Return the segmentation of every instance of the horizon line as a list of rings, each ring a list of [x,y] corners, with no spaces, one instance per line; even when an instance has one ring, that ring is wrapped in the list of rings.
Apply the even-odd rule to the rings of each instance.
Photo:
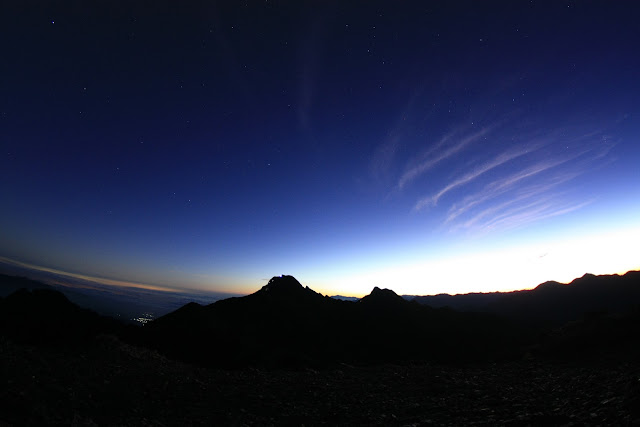
[[[199,292],[225,294],[236,296],[245,296],[252,293],[234,293],[218,291],[210,291],[199,289],[180,289],[164,286],[105,278],[74,273],[15,260],[4,256],[0,256],[0,262],[11,265],[39,272],[51,273],[91,282],[108,286],[141,289],[162,292],[190,292],[197,293]],[[508,291],[496,291],[484,292],[480,291],[459,293],[449,293],[443,292],[431,294],[407,294],[403,293],[397,295],[404,296],[430,296],[447,295],[451,296],[477,294],[485,294],[508,293],[533,290],[542,284],[549,282],[556,282],[564,285],[568,285],[575,280],[588,275],[601,276],[622,276],[630,272],[639,272],[640,270],[631,269],[624,272],[619,272],[604,274],[596,274],[585,272],[582,276],[576,277],[567,282],[563,282],[551,279],[540,283],[532,287]],[[349,295],[340,292],[333,295],[325,294],[325,296],[355,298],[361,299],[370,294],[365,294],[361,296]],[[387,289],[395,292],[393,289],[385,287],[383,289]]]

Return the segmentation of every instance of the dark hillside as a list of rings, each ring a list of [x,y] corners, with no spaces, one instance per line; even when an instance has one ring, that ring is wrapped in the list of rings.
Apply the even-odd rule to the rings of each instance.
[[[552,281],[543,283],[531,290],[502,293],[452,295],[420,296],[412,298],[421,304],[436,307],[448,306],[457,310],[490,313],[539,327],[557,327],[569,321],[576,320],[591,312],[624,313],[640,305],[640,271],[631,271],[622,276],[616,275],[597,276],[586,274],[566,285]]]
[[[21,289],[25,289],[29,290],[36,289],[46,289],[53,290],[54,288],[41,282],[24,277],[15,276],[11,276],[3,274],[0,274],[0,297],[5,297]]]
[[[143,330],[145,342],[173,357],[208,365],[242,366],[255,362],[292,365],[309,362],[333,348],[328,341],[341,342],[340,334],[336,335],[335,327],[343,316],[344,302],[325,297],[299,284],[293,277],[285,276],[273,279],[259,291],[247,296],[218,301],[208,306],[188,305],[147,325]]]
[[[192,304],[150,323],[143,330],[145,342],[172,357],[207,365],[241,366],[248,365],[286,366],[303,365],[322,365],[338,363],[368,363],[409,360],[460,361],[512,356],[522,338],[511,325],[493,316],[480,314],[459,313],[446,309],[434,309],[406,301],[392,291],[375,288],[371,294],[356,302],[338,300],[323,296],[301,285],[291,276],[275,277],[258,292],[245,297],[222,300],[205,307]]]
[[[0,334],[16,342],[40,345],[57,346],[64,346],[83,342],[102,333],[120,333],[125,334],[125,326],[113,319],[101,316],[92,311],[81,308],[69,301],[62,293],[45,287],[37,288],[31,290],[21,289],[0,300]]]
[[[586,274],[566,285],[555,282],[547,282],[540,285],[533,290],[507,294],[503,298],[488,305],[487,311],[523,321],[536,323],[546,327],[556,327],[570,321],[579,319],[586,314],[598,312],[615,313],[627,313],[640,304],[640,272],[632,271],[622,276],[616,275],[595,276],[590,274]]]

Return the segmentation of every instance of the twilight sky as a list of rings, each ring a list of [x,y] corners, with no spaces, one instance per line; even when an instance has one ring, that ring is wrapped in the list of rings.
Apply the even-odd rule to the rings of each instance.
[[[0,148],[0,260],[102,280],[106,283],[252,293],[274,275],[291,274],[318,292],[362,296],[378,285],[406,294],[456,293],[530,288],[546,280],[568,281],[585,273],[621,273],[640,268],[640,54],[640,6],[633,2],[585,1],[421,2],[43,2],[38,9],[17,3],[0,7]]]

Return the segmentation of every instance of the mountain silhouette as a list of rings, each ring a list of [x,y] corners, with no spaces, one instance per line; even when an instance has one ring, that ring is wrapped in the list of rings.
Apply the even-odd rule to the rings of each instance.
[[[483,314],[459,313],[446,309],[438,310],[407,301],[391,290],[377,288],[359,301],[343,301],[322,295],[302,285],[292,276],[279,276],[273,278],[258,291],[250,295],[218,301],[207,306],[189,304],[146,325],[143,329],[145,343],[175,358],[207,365],[239,366],[250,365],[288,366],[295,365],[390,361],[395,360],[456,360],[497,355],[517,335],[510,326],[496,317]]]
[[[290,276],[279,276],[252,295],[219,301],[207,306],[191,302],[145,326],[114,329],[99,316],[70,302],[61,293],[45,289],[18,290],[0,301],[0,355],[5,388],[2,401],[2,421],[17,425],[92,425],[185,424],[185,415],[190,423],[237,424],[238,419],[254,424],[340,423],[385,425],[441,422],[465,424],[476,419],[497,423],[518,421],[532,424],[607,423],[632,413],[637,418],[638,388],[636,380],[639,345],[640,312],[637,298],[619,306],[637,306],[626,314],[591,312],[533,341],[519,322],[490,315],[435,308],[405,300],[390,290],[377,288],[357,302],[339,301],[316,293]],[[626,297],[633,282],[619,283],[635,276],[585,276],[567,285],[547,281],[532,295],[554,295],[572,289],[589,300],[605,293]],[[139,344],[154,348],[172,358],[216,368],[211,370],[172,361]],[[224,370],[220,367],[252,367],[287,368]],[[575,402],[568,413],[558,414],[558,406],[565,412],[568,403]],[[546,407],[549,413],[537,415],[540,407]],[[525,350],[535,358],[522,358]],[[498,404],[500,411],[487,413]],[[538,310],[546,312],[549,301]]]
[[[54,290],[54,288],[41,282],[24,277],[16,276],[11,276],[3,274],[0,274],[0,297],[6,297],[15,292],[22,289],[32,290],[35,289],[43,289]]]
[[[385,308],[394,307],[406,307],[407,301],[390,289],[380,289],[379,287],[375,287],[370,294],[362,298],[359,302],[361,305],[373,307]]]
[[[640,305],[640,271],[631,271],[623,275],[600,275],[586,274],[565,285],[551,280],[541,284],[531,290],[500,293],[452,295],[404,297],[425,305],[436,307],[450,307],[456,310],[491,313],[517,321],[542,327],[558,327],[569,321],[578,319],[589,312],[606,312],[610,313],[627,312]]]
[[[255,293],[256,296],[279,298],[305,298],[311,295],[319,295],[307,287],[305,289],[293,276],[287,275],[282,275],[271,278],[268,283]]]
[[[337,326],[342,315],[345,302],[329,298],[304,287],[292,276],[279,276],[273,278],[258,291],[248,296],[225,299],[206,306],[191,303],[148,324],[143,330],[145,343],[173,357],[208,365],[219,364],[230,366],[244,365],[259,362],[276,365],[280,363],[291,365],[302,363],[313,354],[321,354],[330,347],[325,342],[332,338],[328,330]]]
[[[80,343],[102,333],[113,333],[122,331],[122,325],[116,320],[101,316],[89,310],[81,308],[68,300],[61,292],[45,287],[35,286],[33,290],[19,289],[5,298],[0,299],[0,334],[18,343],[54,346],[59,346]]]
[[[175,359],[207,366],[226,367],[264,366],[273,367],[324,366],[341,363],[360,364],[417,361],[445,363],[495,361],[522,357],[525,352],[548,355],[566,354],[577,358],[589,354],[640,354],[636,332],[640,322],[640,272],[630,272],[622,276],[600,276],[586,275],[567,284],[548,281],[529,291],[453,296],[418,297],[410,301],[389,289],[374,288],[370,294],[356,301],[344,301],[322,295],[303,285],[291,276],[276,276],[255,293],[242,297],[229,298],[207,305],[192,302],[142,327],[128,327],[73,304],[60,292],[32,283],[32,290],[21,289],[0,300],[0,334],[18,343],[52,346],[75,345],[102,333],[115,333],[128,343],[147,346]],[[447,307],[434,307],[417,302],[443,300],[471,306],[474,311],[460,311]]]

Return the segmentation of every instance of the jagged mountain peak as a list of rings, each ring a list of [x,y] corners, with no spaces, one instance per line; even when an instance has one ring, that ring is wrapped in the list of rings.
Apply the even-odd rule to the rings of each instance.
[[[261,288],[260,292],[298,292],[304,289],[302,285],[292,276],[289,275],[273,276],[267,284]]]
[[[366,304],[386,304],[390,303],[392,304],[405,303],[406,301],[400,296],[396,294],[393,290],[387,289],[382,289],[376,286],[369,295],[365,296],[359,301]]]
[[[381,295],[394,296],[398,296],[393,290],[386,288],[382,289],[376,286],[369,295]]]
[[[320,297],[322,296],[308,287],[305,287],[296,280],[293,276],[287,275],[282,275],[280,276],[276,276],[270,279],[269,282],[258,291],[252,295],[259,298],[266,298],[270,300],[274,299],[279,300],[299,300],[311,297]]]

